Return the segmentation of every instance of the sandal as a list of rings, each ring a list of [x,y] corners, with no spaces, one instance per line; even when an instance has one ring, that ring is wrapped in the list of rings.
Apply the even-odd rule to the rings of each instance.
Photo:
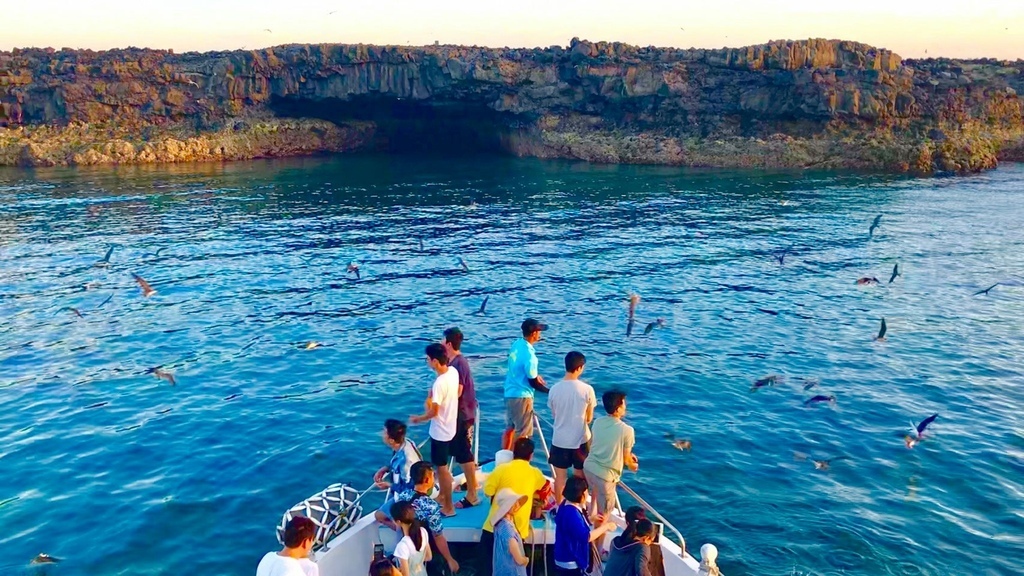
[[[465,509],[472,508],[480,503],[474,503],[470,501],[465,497],[455,504],[456,509]]]

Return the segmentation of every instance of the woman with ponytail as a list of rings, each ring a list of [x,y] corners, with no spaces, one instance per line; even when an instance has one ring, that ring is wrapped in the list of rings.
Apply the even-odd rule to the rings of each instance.
[[[394,551],[394,558],[399,561],[399,570],[402,576],[427,576],[425,565],[433,558],[429,542],[429,534],[416,517],[414,508],[410,501],[400,501],[392,505],[390,510],[392,519],[401,529],[403,536]]]
[[[654,524],[645,518],[635,516],[627,519],[628,524],[622,535],[614,539],[604,572],[604,576],[651,576],[650,564],[651,554],[651,545],[654,541],[655,535]]]
[[[627,543],[632,542],[635,538],[636,527],[638,520],[646,520],[646,514],[643,508],[639,506],[632,506],[625,511],[625,518],[627,525],[621,535],[615,539]]]

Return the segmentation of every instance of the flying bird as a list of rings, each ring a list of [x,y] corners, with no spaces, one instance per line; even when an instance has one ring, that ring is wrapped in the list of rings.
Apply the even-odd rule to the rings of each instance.
[[[485,314],[485,310],[489,299],[489,296],[485,296],[485,297],[478,311],[476,312],[479,314]]]
[[[665,326],[665,320],[660,318],[655,321],[650,323],[645,327],[644,334],[648,335],[656,328],[661,328]]]
[[[74,313],[75,313],[78,318],[83,318],[83,315],[77,308],[71,307],[64,308]]]
[[[176,380],[174,376],[171,372],[163,370],[159,365],[158,367],[151,368],[146,372],[153,374],[154,377],[162,379],[168,381],[172,386],[176,386]]]
[[[96,309],[98,309],[107,303],[111,300],[114,294],[112,292],[105,300],[98,305],[97,305]]]
[[[31,565],[50,564],[55,564],[61,562],[61,560],[57,558],[53,557],[48,554],[44,553],[39,553],[30,563]]]
[[[999,283],[996,283],[991,286],[983,290],[977,292],[972,295],[975,296],[983,294],[987,296],[992,289],[999,285]]]
[[[879,284],[879,280],[874,277],[860,277],[856,282],[857,285],[875,285]]]
[[[690,451],[692,447],[692,441],[688,439],[683,439],[677,438],[672,434],[666,434],[665,437],[669,440],[673,447],[681,451]]]
[[[887,331],[887,326],[884,317],[882,317],[880,325],[880,329],[877,336],[873,339],[876,341],[885,341],[885,335]]]
[[[350,262],[347,267],[347,273],[355,273],[357,280],[361,280],[361,277],[358,264],[354,262]]]
[[[262,30],[268,33],[272,33],[272,30],[270,29],[264,29]]]
[[[144,297],[149,297],[156,293],[156,290],[152,288],[150,284],[140,276],[133,273],[132,275],[134,279],[141,289]]]
[[[833,458],[818,460],[811,459],[816,470],[827,470],[830,468],[830,464],[837,461],[850,459],[850,456],[838,456]],[[808,455],[800,452],[794,452],[794,459],[801,461],[809,459]]]
[[[784,377],[777,375],[773,374],[757,380],[755,381],[751,390],[754,391],[761,388],[768,386],[773,386],[784,381]]]
[[[804,404],[806,406],[817,403],[823,402],[836,403],[836,396],[832,395],[817,395],[805,401]]]
[[[802,389],[806,391],[815,387],[819,384],[819,380],[811,378],[812,379],[803,379],[805,383]]]
[[[901,272],[900,274],[898,267],[898,263],[894,265],[893,270],[889,281],[890,285],[897,277],[901,276]]]
[[[774,255],[775,259],[778,261],[780,266],[784,265],[784,260],[786,256],[791,252],[792,247],[776,252]]]
[[[821,471],[829,470],[832,462],[851,459],[849,456],[838,456],[829,459],[817,460],[813,460],[813,463],[816,470],[823,470]]]
[[[641,299],[639,295],[632,292],[629,297],[629,318],[632,319],[634,318],[636,308]]]
[[[110,258],[115,248],[114,246],[110,246],[108,250],[103,258],[95,263],[93,267],[105,267],[109,266],[110,262]]]
[[[470,271],[468,266],[465,260],[461,257],[458,257],[458,262],[462,268],[465,272],[469,272]]]
[[[930,424],[936,420],[939,414],[936,413],[926,418],[915,426],[912,421],[911,424],[910,434],[906,435],[904,439],[906,447],[910,449],[923,440],[925,431]]]
[[[317,348],[321,346],[322,345],[318,342],[314,341],[309,341],[304,347],[305,350],[312,350]]]
[[[875,229],[879,227],[882,216],[881,214],[877,215],[869,228],[869,237],[873,237],[873,232],[874,234]]]

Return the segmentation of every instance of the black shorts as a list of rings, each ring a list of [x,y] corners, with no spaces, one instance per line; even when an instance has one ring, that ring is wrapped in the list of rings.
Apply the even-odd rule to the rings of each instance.
[[[457,423],[457,429],[456,434],[450,443],[450,453],[458,464],[465,464],[475,462],[473,451],[474,422],[459,419]]]
[[[589,453],[589,444],[584,444],[575,449],[570,449],[551,446],[548,462],[556,468],[565,469],[573,468],[577,470],[582,470],[585,461]]]
[[[430,461],[435,466],[448,466],[452,450],[452,441],[441,441],[431,438],[430,445]]]

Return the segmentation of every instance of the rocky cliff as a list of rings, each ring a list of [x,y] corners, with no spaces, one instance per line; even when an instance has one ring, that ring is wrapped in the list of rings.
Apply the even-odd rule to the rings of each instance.
[[[994,167],[999,159],[1024,160],[1024,102],[1016,95],[1024,89],[1024,61],[904,60],[892,52],[852,42],[819,40],[774,42],[745,48],[711,50],[658,48],[573,40],[568,48],[504,49],[453,46],[387,47],[360,45],[287,45],[256,51],[175,54],[168,51],[131,49],[102,52],[40,49],[0,52],[0,164],[51,165],[234,159],[344,151],[372,147],[394,149],[453,147],[494,148],[521,155],[600,161],[732,167],[835,167],[930,173],[937,171],[968,172]]]

